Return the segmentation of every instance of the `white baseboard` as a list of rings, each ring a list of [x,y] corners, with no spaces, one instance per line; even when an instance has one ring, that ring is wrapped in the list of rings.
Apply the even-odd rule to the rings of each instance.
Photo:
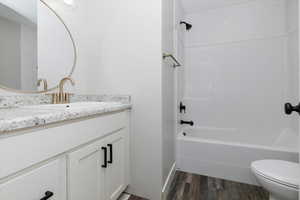
[[[168,195],[169,194],[171,185],[173,180],[175,176],[176,170],[176,163],[174,163],[169,173],[164,185],[162,192],[162,200],[166,200]]]

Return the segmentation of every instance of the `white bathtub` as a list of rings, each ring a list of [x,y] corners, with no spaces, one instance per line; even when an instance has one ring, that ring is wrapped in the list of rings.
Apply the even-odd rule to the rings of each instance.
[[[177,166],[180,170],[192,173],[225,179],[244,183],[257,184],[250,170],[250,165],[252,161],[264,159],[277,159],[298,162],[298,136],[287,133],[280,134],[277,139],[273,141],[266,140],[264,141],[260,138],[245,136],[238,134],[234,131],[217,129],[201,128],[203,129],[186,129],[177,136]]]

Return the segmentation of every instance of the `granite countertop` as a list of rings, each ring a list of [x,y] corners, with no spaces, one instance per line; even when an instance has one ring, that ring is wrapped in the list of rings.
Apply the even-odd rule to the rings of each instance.
[[[17,130],[37,127],[55,123],[87,117],[130,109],[131,105],[130,101],[127,101],[122,98],[117,98],[113,97],[104,100],[103,98],[94,99],[93,103],[89,103],[84,101],[90,101],[90,98],[79,98],[78,101],[73,102],[74,107],[69,108],[65,109],[51,109],[47,107],[42,106],[46,104],[30,105],[24,105],[13,107],[4,107],[0,108],[0,134],[7,134]]]

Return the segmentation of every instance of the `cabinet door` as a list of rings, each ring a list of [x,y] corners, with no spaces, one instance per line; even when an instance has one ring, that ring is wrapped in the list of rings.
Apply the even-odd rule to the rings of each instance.
[[[0,185],[0,200],[38,200],[44,197],[49,196],[49,200],[66,200],[66,160],[63,156],[63,158],[55,160],[24,174],[10,180],[1,184]]]
[[[96,142],[84,147],[76,151],[69,154],[69,194],[70,200],[104,200],[103,189],[103,170],[102,166],[104,161],[104,150],[100,148],[102,146],[101,142]]]
[[[113,135],[108,137],[105,141],[107,145],[108,149],[108,168],[107,168],[105,173],[106,199],[109,200],[116,200],[126,188],[125,177],[125,170],[126,172],[125,163],[125,147],[124,130],[122,130],[117,133]]]

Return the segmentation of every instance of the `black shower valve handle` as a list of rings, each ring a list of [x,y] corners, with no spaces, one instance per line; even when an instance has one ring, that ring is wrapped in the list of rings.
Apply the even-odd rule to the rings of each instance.
[[[180,106],[179,107],[180,113],[184,113],[185,115],[186,111],[186,106],[181,102],[180,101]]]
[[[53,195],[54,197],[54,193],[50,191],[46,191],[44,197],[43,197],[39,200],[47,200],[51,198]]]
[[[285,113],[288,115],[290,115],[294,112],[298,112],[296,113],[300,114],[300,102],[298,105],[294,106],[290,103],[286,103],[285,106]]]

